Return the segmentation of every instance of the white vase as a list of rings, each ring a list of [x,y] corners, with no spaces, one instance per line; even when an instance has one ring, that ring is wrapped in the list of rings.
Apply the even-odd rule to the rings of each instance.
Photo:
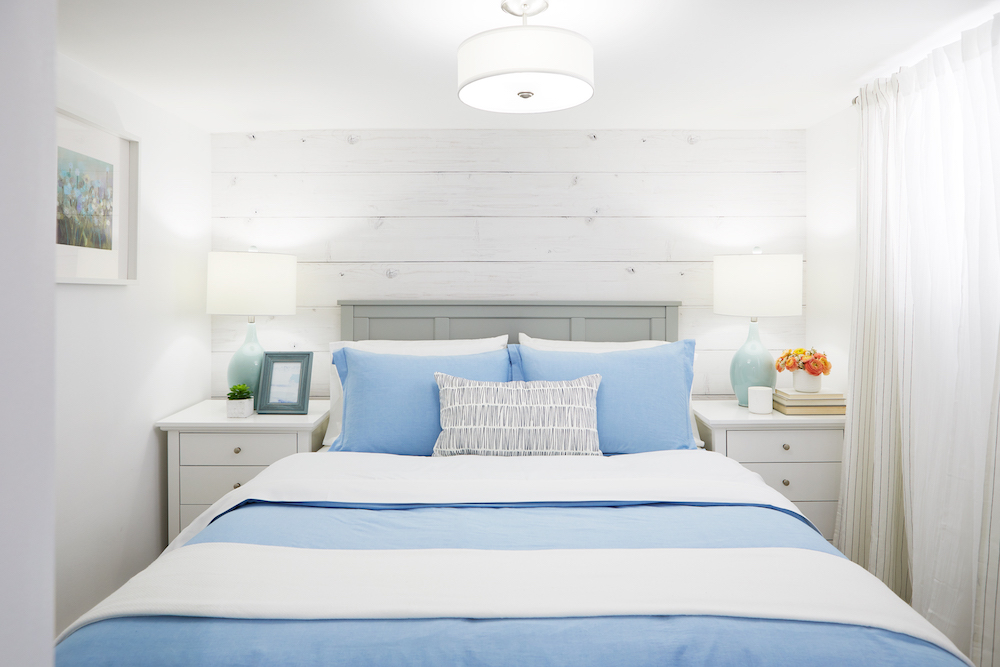
[[[245,418],[253,415],[253,398],[235,400],[227,400],[227,418]]]
[[[804,393],[816,393],[820,391],[822,382],[822,375],[811,375],[806,370],[792,370],[793,382],[793,387],[797,392]]]

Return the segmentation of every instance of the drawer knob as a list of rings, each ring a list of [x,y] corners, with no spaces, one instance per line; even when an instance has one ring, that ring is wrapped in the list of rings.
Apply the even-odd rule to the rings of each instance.
[[[241,448],[239,447],[234,448],[234,454],[238,454],[241,452]],[[787,445],[785,447],[787,450]]]
[[[239,488],[242,485],[238,482],[236,482],[233,487],[235,489]],[[786,485],[787,485],[787,480],[785,481]]]
[[[784,479],[783,478],[782,483],[784,486],[789,486],[790,482],[788,479]]]
[[[790,449],[790,445],[788,444],[783,444],[782,447],[785,451],[788,451]]]

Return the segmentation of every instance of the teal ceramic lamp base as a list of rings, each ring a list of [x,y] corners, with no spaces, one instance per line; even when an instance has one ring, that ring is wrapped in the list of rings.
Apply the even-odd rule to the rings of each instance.
[[[738,400],[738,405],[746,407],[748,403],[748,388],[754,386],[764,386],[774,388],[777,380],[777,372],[774,366],[774,360],[767,348],[763,345],[759,337],[758,324],[754,319],[750,325],[748,337],[743,346],[735,354],[730,365],[730,377],[732,386]]]
[[[255,408],[257,404],[258,389],[264,354],[264,350],[258,342],[254,321],[249,321],[246,336],[244,343],[234,354],[228,367],[227,378],[230,387],[236,384],[246,384],[253,393]]]

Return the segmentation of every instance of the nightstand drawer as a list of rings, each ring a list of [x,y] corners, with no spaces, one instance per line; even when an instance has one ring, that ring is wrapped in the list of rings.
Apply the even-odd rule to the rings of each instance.
[[[835,526],[837,507],[838,503],[835,501],[800,501],[795,503],[800,510],[821,532],[826,540],[832,540]]]
[[[296,434],[292,433],[180,433],[180,465],[237,466],[265,466],[297,452]]]
[[[208,509],[211,505],[206,504],[202,505],[180,505],[180,530],[184,530],[189,524],[203,512]]]
[[[841,463],[748,463],[743,465],[748,469],[759,474],[768,485],[776,489],[792,501],[837,501],[839,493]]]
[[[741,462],[840,462],[842,457],[843,430],[728,430],[727,435],[727,455]]]
[[[266,468],[266,466],[180,466],[180,505],[207,504],[212,504],[228,492],[246,483]]]

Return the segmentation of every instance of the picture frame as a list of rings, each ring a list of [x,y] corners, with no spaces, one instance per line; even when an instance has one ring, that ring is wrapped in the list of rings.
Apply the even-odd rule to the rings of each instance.
[[[127,285],[136,282],[139,187],[139,140],[134,136],[105,128],[64,109],[58,109],[56,118],[57,160],[56,208],[54,217],[56,242],[56,283]]]
[[[308,410],[313,353],[309,352],[265,352],[262,368],[257,400],[257,414],[289,414],[298,415],[307,414]]]

